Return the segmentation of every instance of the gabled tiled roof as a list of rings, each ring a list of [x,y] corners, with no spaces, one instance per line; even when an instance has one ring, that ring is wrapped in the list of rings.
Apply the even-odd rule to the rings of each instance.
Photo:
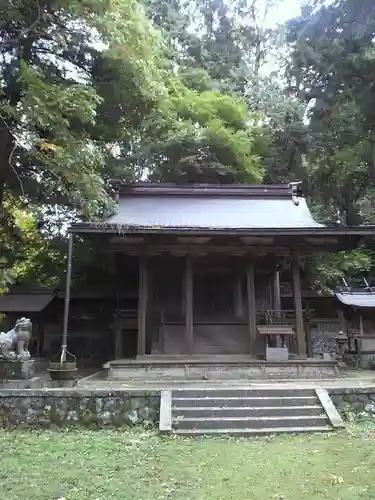
[[[132,187],[124,187],[120,190],[118,208],[115,214],[108,218],[107,223],[117,225],[133,227],[145,227],[193,229],[266,229],[313,228],[324,227],[314,220],[303,196],[293,200],[291,187],[275,185],[270,186],[262,185],[201,185],[191,186],[151,185],[144,184]]]
[[[353,306],[351,307],[375,308],[375,292],[363,291],[354,291],[352,292],[336,293],[336,297],[337,297],[339,301],[346,305]]]
[[[45,309],[48,304],[52,301],[55,295],[54,291],[48,291],[36,290],[28,292],[25,290],[20,289],[19,292],[15,289],[10,293],[0,296],[0,313],[5,313],[16,312],[20,313],[39,312]]]

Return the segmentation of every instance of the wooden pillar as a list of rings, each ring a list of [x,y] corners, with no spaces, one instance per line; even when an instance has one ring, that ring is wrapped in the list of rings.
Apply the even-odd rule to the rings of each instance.
[[[305,334],[306,341],[307,347],[306,345],[307,353],[307,357],[309,358],[313,357],[312,335],[311,332],[311,322],[304,322],[306,335]]]
[[[146,302],[147,306],[146,311],[146,333],[145,350],[146,354],[151,354],[154,341],[154,337],[156,334],[156,327],[158,323],[160,318],[153,316],[150,311],[156,310],[153,303],[154,299],[154,294],[153,289],[154,285],[152,268],[150,264],[147,264],[147,280],[146,278],[147,285]]]
[[[281,301],[280,280],[280,274],[278,270],[277,270],[273,273],[272,278],[272,307],[274,310],[281,311]]]
[[[347,333],[347,325],[345,319],[344,312],[342,309],[338,309],[337,311],[337,315],[339,322],[339,327],[342,332]]]
[[[182,271],[181,288],[181,318],[185,317],[186,309],[186,271],[185,273],[186,264],[184,260]]]
[[[363,336],[364,335],[363,320],[362,314],[360,314],[359,319],[359,332],[360,336]]]
[[[244,316],[244,303],[242,291],[242,283],[241,276],[237,275],[234,278],[233,287],[234,309],[235,317],[241,320]]]
[[[194,337],[193,324],[193,313],[194,315],[193,306],[193,269],[192,260],[191,256],[187,255],[185,262],[185,313],[186,335],[186,349],[188,354],[192,354],[193,352]]]
[[[247,311],[248,309],[248,319],[249,341],[250,354],[255,355],[256,332],[256,307],[255,286],[254,267],[254,263],[248,259],[246,267],[247,294],[248,303]]]
[[[297,353],[300,358],[305,358],[307,355],[306,337],[305,334],[303,317],[302,302],[301,292],[300,271],[300,264],[298,256],[294,256],[292,260],[293,288],[294,301],[295,307],[296,323],[297,345]]]
[[[139,282],[138,305],[138,336],[137,355],[145,355],[146,351],[146,328],[147,306],[148,287],[147,278],[147,262],[145,257],[139,257]]]
[[[120,322],[120,320],[117,325],[115,327],[115,359],[121,359],[122,357],[122,326]]]

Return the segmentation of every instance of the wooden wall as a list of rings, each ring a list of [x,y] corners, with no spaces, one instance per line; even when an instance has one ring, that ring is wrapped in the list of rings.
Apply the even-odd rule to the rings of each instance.
[[[192,350],[192,354],[242,354],[250,352],[247,307],[247,295],[245,270],[243,258],[232,259],[224,258],[221,262],[217,259],[210,263],[205,259],[194,261],[193,276],[193,312],[194,336]],[[151,353],[182,354],[187,352],[185,316],[184,258],[172,258],[166,262],[161,259],[150,262],[148,270],[149,280],[149,309],[148,319],[160,317],[159,325],[154,324],[147,332],[151,337]],[[256,305],[258,309],[270,309],[271,303],[270,274],[255,274]],[[258,340],[257,350],[262,351],[262,339]]]
[[[194,329],[193,354],[244,354],[249,353],[249,336],[247,324],[236,324],[195,324]],[[161,328],[163,354],[182,354],[186,353],[186,348],[185,325],[166,325]]]

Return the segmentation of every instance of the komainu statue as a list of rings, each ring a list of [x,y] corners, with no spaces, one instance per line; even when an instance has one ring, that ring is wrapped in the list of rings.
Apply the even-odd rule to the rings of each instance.
[[[32,332],[32,324],[30,319],[24,317],[17,320],[13,329],[7,332],[0,332],[0,359],[11,360],[9,361],[24,360],[29,360],[31,356],[28,347]]]

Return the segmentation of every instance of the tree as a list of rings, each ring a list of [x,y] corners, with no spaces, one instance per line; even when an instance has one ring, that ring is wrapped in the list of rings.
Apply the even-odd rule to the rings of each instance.
[[[7,219],[5,228],[0,231],[0,240],[2,252],[0,259],[0,294],[6,291],[8,287],[16,280],[26,284],[52,286],[57,284],[64,271],[62,265],[66,251],[66,246],[63,237],[50,237],[44,233],[39,231],[38,222],[35,214],[24,208],[21,202],[8,197],[4,201],[5,211],[13,216]]]
[[[188,88],[202,92],[209,90],[220,91],[236,98],[241,97],[245,102],[254,122],[256,111],[256,125],[262,129],[262,141],[258,142],[255,148],[265,171],[264,182],[280,182],[298,179],[301,175],[303,155],[306,151],[306,128],[303,123],[305,107],[301,101],[288,95],[283,89],[283,64],[286,64],[288,51],[285,47],[285,29],[271,25],[270,18],[274,9],[280,3],[276,0],[268,0],[264,2],[257,0],[235,1],[235,2],[203,0],[188,4],[181,0],[144,0],[149,17],[164,33],[170,48],[169,55],[182,80]],[[274,62],[272,73],[265,67],[269,62]]]
[[[3,260],[3,282],[25,277],[39,266],[48,252],[53,253],[49,234],[45,230],[42,238],[36,225],[32,234],[19,227],[19,214],[14,207],[34,220],[36,212],[45,220],[57,206],[59,212],[75,217],[97,218],[113,206],[108,180],[118,173],[114,158],[117,144],[132,141],[143,120],[157,104],[164,91],[161,74],[161,38],[144,16],[142,10],[134,0],[89,0],[82,2],[75,0],[14,0],[0,5],[0,141],[2,153],[0,161],[0,253]],[[27,245],[27,251],[20,249],[23,245]]]
[[[141,141],[133,158],[138,164],[142,163],[143,168],[153,181],[182,182],[220,182],[224,183],[243,182],[257,183],[261,181],[263,172],[257,151],[262,140],[261,130],[251,123],[252,118],[247,111],[245,103],[238,99],[212,91],[199,92],[187,88],[177,79],[170,91],[169,98],[162,107],[149,116],[149,125],[144,132],[145,141]]]
[[[66,204],[84,211],[86,215],[95,214],[109,202],[106,181],[111,174],[106,168],[106,159],[111,156],[110,144],[129,139],[134,128],[138,127],[143,118],[156,103],[163,89],[158,72],[160,39],[143,16],[136,2],[132,0],[95,1],[39,0],[34,2],[15,0],[0,9],[0,24],[1,54],[0,141],[3,153],[0,160],[0,206],[6,191],[19,195],[29,202]]]
[[[288,27],[288,38],[292,51],[288,72],[289,86],[288,90],[294,94],[295,98],[305,102],[309,109],[309,122],[307,128],[306,160],[304,176],[308,194],[326,222],[343,224],[374,223],[374,183],[375,147],[373,142],[375,123],[374,107],[375,97],[373,86],[375,74],[374,44],[375,24],[374,20],[375,6],[372,1],[338,0],[327,6],[314,2],[304,10],[301,17],[290,21]],[[373,273],[375,262],[370,241],[364,246],[355,252],[345,252],[332,256],[319,257],[310,262],[310,274],[319,277],[320,286],[332,288],[346,273],[356,275],[363,273]]]
[[[308,173],[312,188],[321,193],[321,201],[327,205],[333,205],[350,225],[360,220],[358,209],[364,194],[374,180],[375,150],[372,138],[375,126],[373,81],[375,76],[375,59],[373,55],[374,45],[375,23],[371,14],[375,8],[372,2],[365,1],[360,4],[352,0],[340,0],[327,7],[323,5],[315,11],[312,7],[304,12],[303,17],[290,22],[288,38],[294,47],[289,73],[293,84],[291,89],[310,106],[310,122],[309,126],[310,138],[310,167]]]
[[[200,0],[190,3],[180,0],[143,0],[148,16],[165,34],[170,50],[170,57],[181,70],[189,69],[204,70],[210,77],[215,88],[234,94],[244,96],[250,83],[255,88],[255,80],[259,78],[261,68],[271,51],[279,31],[267,26],[268,14],[279,1],[273,0],[260,1],[256,0],[236,0],[232,3],[225,0]]]

